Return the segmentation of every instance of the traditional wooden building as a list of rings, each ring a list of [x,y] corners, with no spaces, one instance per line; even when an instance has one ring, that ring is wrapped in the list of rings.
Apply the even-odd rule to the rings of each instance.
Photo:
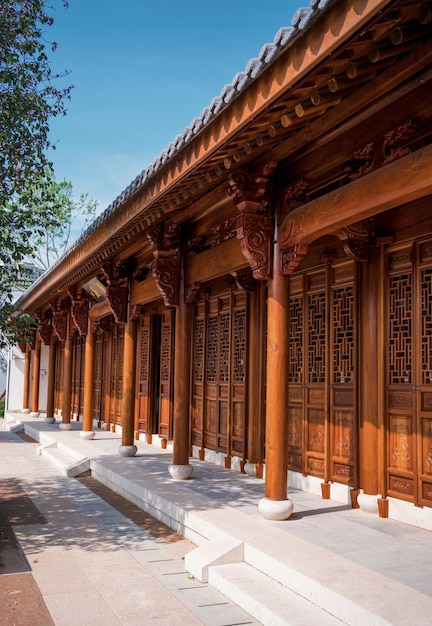
[[[284,28],[158,158],[138,176],[57,263],[21,298],[20,305],[39,320],[41,329],[25,362],[24,408],[38,412],[39,350],[48,354],[47,415],[61,417],[60,427],[67,428],[71,419],[83,420],[82,436],[92,438],[96,427],[122,430],[121,454],[134,455],[136,437],[164,446],[173,444],[172,477],[179,480],[191,475],[190,455],[265,478],[265,494],[260,506],[264,517],[283,520],[292,513],[286,485],[316,490],[325,498],[351,496],[353,505],[409,520],[411,510],[419,523],[432,527],[432,44],[432,2],[419,0],[323,0],[297,12],[290,28]]]

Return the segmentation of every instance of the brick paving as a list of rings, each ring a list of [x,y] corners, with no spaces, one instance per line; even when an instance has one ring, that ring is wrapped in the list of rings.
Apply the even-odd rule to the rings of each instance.
[[[0,430],[0,626],[138,626],[155,622],[167,626],[204,624],[210,626],[258,623],[215,589],[194,579],[184,569],[184,555],[195,547],[189,541],[97,481],[88,473],[75,479],[62,476],[58,470],[37,453],[38,443],[24,434],[19,435]]]

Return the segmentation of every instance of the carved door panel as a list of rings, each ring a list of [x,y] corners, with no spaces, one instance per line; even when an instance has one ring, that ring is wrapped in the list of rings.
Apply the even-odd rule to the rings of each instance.
[[[124,343],[124,325],[115,324],[112,329],[112,336],[110,372],[110,423],[115,424],[121,424],[121,408],[122,400],[123,378]]]
[[[246,368],[247,324],[246,292],[239,292],[233,294],[231,367],[231,375],[230,430],[231,454],[241,456],[243,456],[244,452],[246,402]]]
[[[388,495],[423,505],[432,506],[432,240],[389,250],[387,260],[388,273],[386,306],[388,335],[387,358],[387,412],[388,434],[388,462],[387,477]]]
[[[305,390],[304,375],[304,287],[304,275],[290,278],[289,347],[289,383],[288,428],[288,468],[294,471],[304,472],[304,423]]]
[[[79,394],[78,415],[82,417],[84,412],[84,388],[85,366],[85,344],[86,338],[81,336],[81,362],[80,373]]]
[[[124,352],[124,325],[116,325],[117,335],[118,352],[117,361],[117,378],[115,394],[115,403],[116,407],[115,414],[115,420],[117,424],[122,424],[122,406],[123,384],[123,374]]]
[[[305,328],[306,332],[305,343],[306,370],[305,374],[306,386],[305,400],[306,404],[305,427],[305,473],[322,478],[326,478],[326,461],[325,456],[328,434],[327,422],[328,418],[326,375],[327,374],[326,361],[328,353],[326,339],[328,307],[326,288],[326,270],[320,270],[306,275],[306,292],[305,297],[306,303]]]
[[[204,413],[204,388],[205,364],[207,361],[206,318],[208,300],[200,300],[196,306],[196,313],[194,323],[194,335],[192,367],[192,403],[191,426],[191,444],[200,447],[204,447],[204,427],[203,423]]]
[[[104,390],[106,374],[106,360],[107,346],[106,333],[99,329],[96,333],[95,340],[94,391],[94,401],[93,418],[99,422],[103,422],[105,414],[105,397]]]
[[[230,321],[230,308],[226,298],[221,301],[217,297],[208,299],[208,316],[206,322],[206,342],[207,346],[205,372],[205,396],[204,419],[204,447],[227,453],[228,394],[229,390],[227,382],[229,378],[229,362],[226,355],[226,341],[229,337]],[[222,365],[222,371],[218,370]],[[222,344],[225,339],[225,345]]]
[[[355,266],[352,261],[335,265],[331,268],[330,337],[331,350],[329,399],[330,407],[330,480],[351,485],[355,483],[355,465],[354,461],[357,435],[355,374],[356,356],[356,327],[355,304],[357,299],[355,291],[356,285],[354,274]]]
[[[242,456],[244,452],[245,422],[246,352],[247,348],[246,323],[246,293],[241,291],[231,291],[198,303],[195,324],[192,382],[193,405],[192,412],[192,443],[227,454]]]
[[[71,402],[73,419],[78,419],[80,412],[80,402],[81,380],[81,369],[83,364],[82,359],[83,344],[81,336],[76,332],[73,338],[72,361],[73,365],[72,374],[72,398]]]
[[[355,357],[355,325],[354,262],[347,261],[292,277],[290,283],[289,381],[288,432],[288,463],[289,469],[328,480],[350,484],[354,482],[354,453],[356,433],[356,410],[354,382]]]
[[[173,401],[173,373],[174,351],[174,309],[165,309],[161,315],[160,346],[160,362],[159,387],[159,420],[158,433],[161,438],[169,440],[172,439]]]
[[[56,353],[55,376],[55,414],[61,414],[63,407],[63,403],[64,367],[64,342],[57,341],[57,346]]]
[[[149,427],[150,421],[151,397],[151,379],[150,360],[151,346],[150,341],[151,337],[150,328],[150,316],[141,316],[139,320],[138,343],[138,353],[139,357],[138,370],[138,382],[137,386],[138,400],[138,411],[136,429],[139,433],[152,434]]]

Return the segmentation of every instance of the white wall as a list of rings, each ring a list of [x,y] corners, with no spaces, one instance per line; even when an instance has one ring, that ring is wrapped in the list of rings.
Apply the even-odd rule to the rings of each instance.
[[[15,346],[10,349],[8,365],[6,408],[11,411],[23,409],[24,371],[24,355],[18,346]],[[39,412],[46,412],[47,396],[48,364],[49,351],[49,347],[42,344],[41,348],[40,369],[39,394]],[[33,377],[33,357],[31,363],[30,388],[29,399],[31,408],[32,387]]]
[[[23,392],[24,366],[24,355],[21,351],[18,346],[10,347],[9,353],[8,366],[7,393],[6,400],[6,409],[11,410],[19,410],[22,408]]]

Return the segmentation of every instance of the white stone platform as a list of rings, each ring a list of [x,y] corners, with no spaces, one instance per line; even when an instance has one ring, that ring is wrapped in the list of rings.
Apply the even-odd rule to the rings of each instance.
[[[187,555],[185,565],[193,576],[212,585],[263,624],[349,624],[354,626],[390,624],[403,626],[407,624],[430,625],[432,612],[432,532],[389,519],[383,519],[340,503],[296,490],[290,491],[289,496],[294,504],[294,512],[288,521],[278,522],[263,519],[257,509],[264,492],[264,481],[216,465],[191,459],[193,477],[187,481],[173,481],[168,473],[171,451],[139,441],[136,457],[121,457],[118,453],[121,438],[115,433],[97,431],[95,439],[88,441],[79,437],[80,423],[74,423],[72,431],[60,431],[57,424],[46,424],[42,420],[21,416],[23,427],[26,433],[43,444],[42,454],[56,446],[76,462],[88,463],[94,477],[184,535],[198,547]]]

